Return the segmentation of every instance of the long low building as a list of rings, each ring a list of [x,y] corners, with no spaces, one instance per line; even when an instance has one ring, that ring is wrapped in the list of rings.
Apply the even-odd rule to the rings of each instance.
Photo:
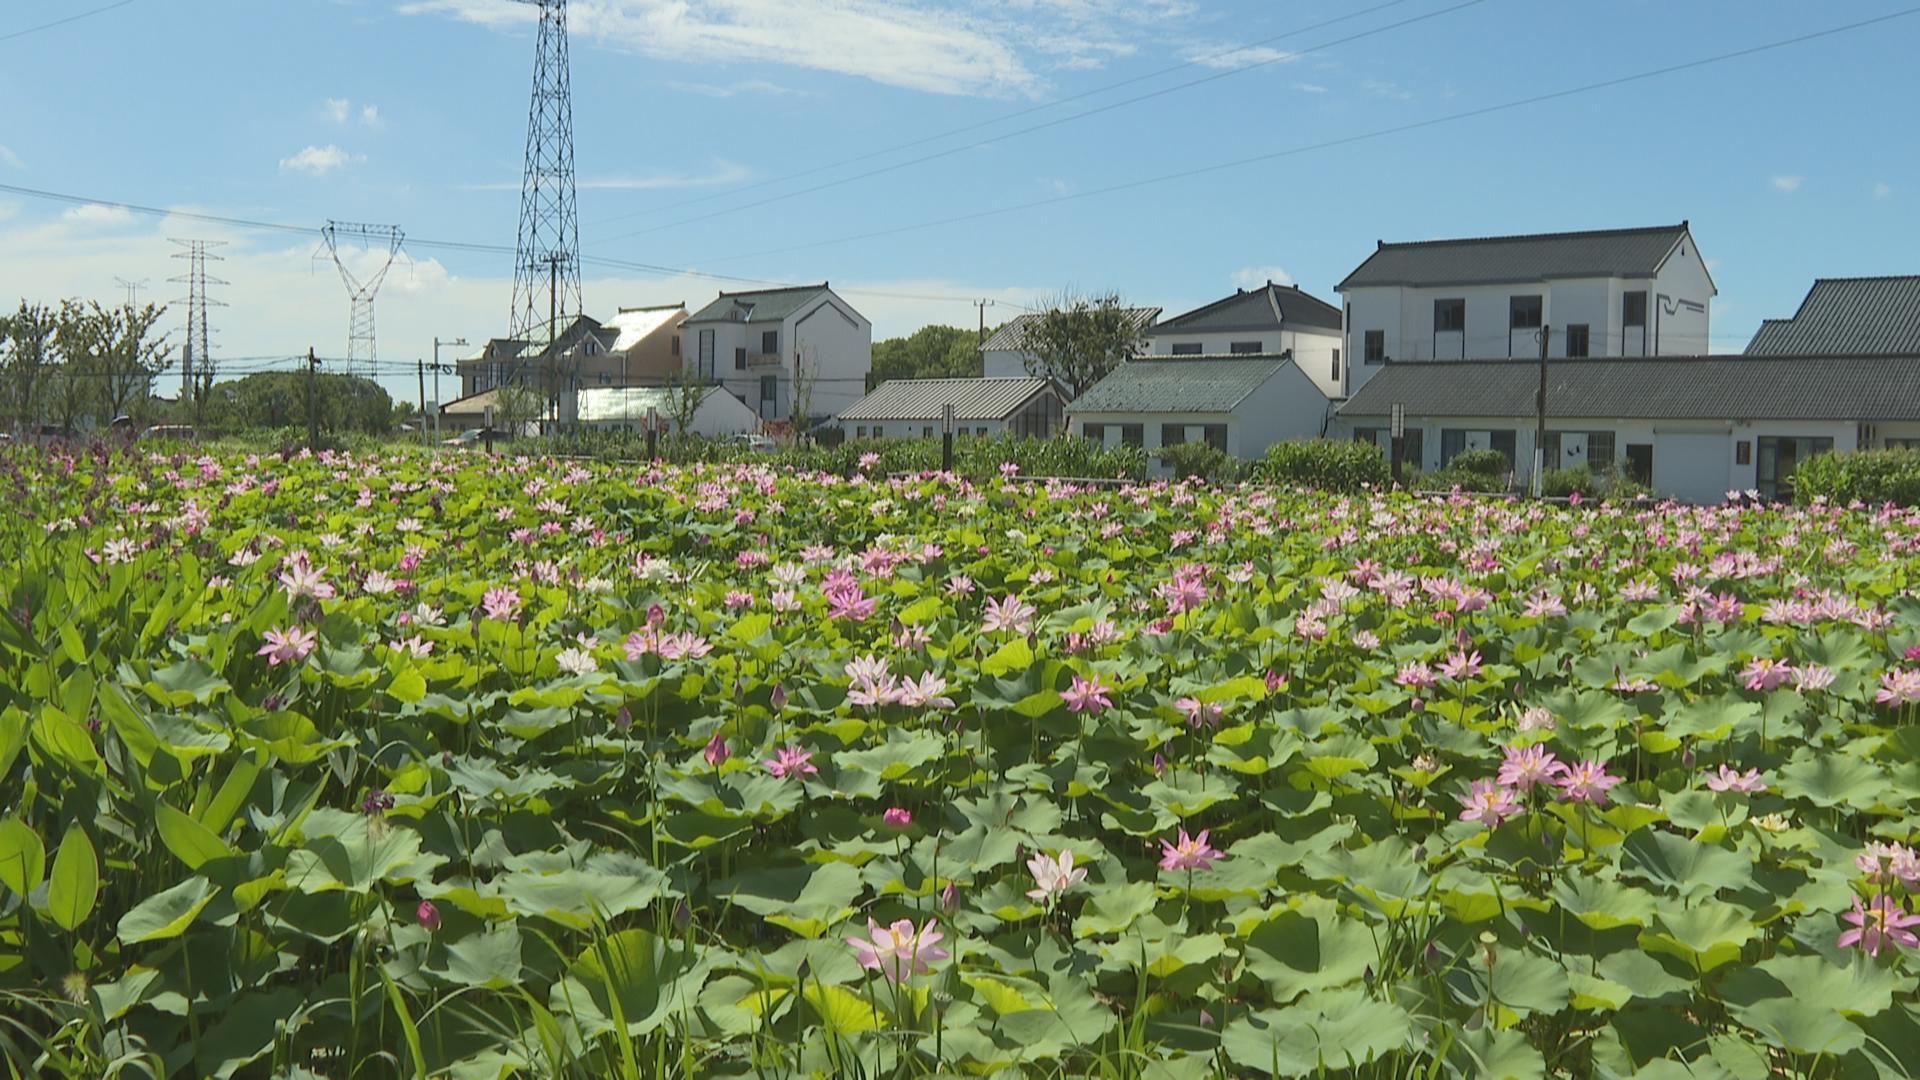
[[[1702,503],[1720,502],[1730,490],[1756,490],[1769,499],[1788,497],[1796,464],[1821,452],[1920,446],[1920,356],[1790,356],[1557,359],[1548,364],[1546,414],[1548,467],[1619,468],[1664,496]],[[1505,453],[1523,481],[1531,469],[1537,424],[1538,362],[1503,360],[1388,363],[1337,410],[1339,430],[1386,446],[1394,405],[1404,408],[1403,459],[1425,471],[1440,468],[1465,449],[1492,449]]]
[[[942,434],[946,407],[953,408],[956,435],[979,437],[1000,436],[1045,438],[1051,436],[1060,423],[1063,409],[1057,387],[1048,379],[1033,377],[897,379],[883,384],[840,413],[839,425],[850,438],[933,437]]]
[[[1258,458],[1273,443],[1321,436],[1329,423],[1330,400],[1289,354],[1139,358],[1120,365],[1069,406],[1070,432],[1109,446],[1136,446],[1152,452],[1177,444],[1205,442],[1235,457]]]

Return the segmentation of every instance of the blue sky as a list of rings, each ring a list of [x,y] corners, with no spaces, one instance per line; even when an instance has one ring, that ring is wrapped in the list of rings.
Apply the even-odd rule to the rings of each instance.
[[[1916,272],[1920,145],[1910,135],[1920,14],[1800,45],[1596,92],[1100,195],[1104,187],[1330,142],[1800,35],[1911,6],[1882,0],[1826,5],[1745,0],[1634,0],[1581,4],[1517,0],[1321,0],[1257,3],[1247,0],[575,0],[572,60],[582,245],[588,255],[776,281],[831,280],[889,336],[933,321],[973,325],[972,297],[997,298],[990,321],[1065,289],[1107,291],[1177,311],[1273,276],[1324,296],[1378,241],[1691,221],[1721,289],[1714,311],[1715,350],[1737,351],[1761,318],[1790,315],[1814,276]],[[5,35],[108,2],[61,0],[0,13],[0,184],[313,227],[328,218],[398,223],[414,238],[512,244],[533,45],[525,8],[505,0],[145,0],[11,41]],[[345,352],[345,291],[310,239],[0,194],[0,294],[122,296],[115,277],[150,281],[143,298],[174,299],[171,236],[225,239],[215,357]],[[441,337],[503,333],[511,258],[415,247],[379,300],[381,359],[412,362]],[[590,268],[587,310],[712,297],[721,281]],[[948,156],[756,206],[743,205],[956,146]],[[919,140],[923,145],[783,183],[781,178]],[[1234,53],[1226,50],[1346,16],[1346,21]],[[1059,201],[932,227],[915,226],[1044,200]],[[1017,129],[1108,106],[1104,111],[1023,135]],[[394,375],[389,388],[412,399],[412,380]]]

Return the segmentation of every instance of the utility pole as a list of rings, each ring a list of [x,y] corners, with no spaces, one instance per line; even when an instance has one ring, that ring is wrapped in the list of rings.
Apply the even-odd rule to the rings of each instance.
[[[557,346],[558,274],[561,263],[568,260],[568,256],[562,252],[552,252],[547,257],[550,277],[549,284],[549,329],[547,346],[548,360],[547,366],[548,412],[550,421],[557,421]]]
[[[433,357],[435,413],[433,419],[433,433],[436,441],[441,432],[440,414],[439,376],[442,370],[440,359],[440,350],[442,346],[457,347],[465,347],[469,344],[464,337],[443,341],[436,336],[433,343],[434,353]]]
[[[319,432],[319,424],[316,393],[317,371],[318,362],[314,349],[310,347],[308,357],[307,404],[309,435],[309,450],[318,452]]]
[[[136,281],[116,276],[115,281],[127,291],[127,297],[126,304],[127,308],[132,309],[137,307],[137,295],[139,290],[146,287],[148,283],[147,278]]]
[[[981,366],[981,373],[984,377],[984,355],[985,329],[984,314],[987,307],[996,305],[994,300],[984,298],[973,302],[979,311],[979,327],[977,345],[977,351],[979,355]]]
[[[1533,472],[1531,486],[1533,496],[1538,499],[1543,493],[1545,461],[1547,394],[1548,380],[1548,355],[1551,332],[1550,325],[1544,324],[1536,333],[1539,345],[1539,380],[1536,405],[1537,419],[1536,437],[1533,454]]]
[[[420,409],[420,427],[421,439],[423,446],[427,445],[426,402],[425,389],[425,365],[424,360],[417,360],[417,368]]]

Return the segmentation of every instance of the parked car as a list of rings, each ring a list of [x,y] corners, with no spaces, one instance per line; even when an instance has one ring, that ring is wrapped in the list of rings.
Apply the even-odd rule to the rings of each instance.
[[[760,434],[743,434],[735,434],[730,441],[734,445],[744,447],[755,452],[770,453],[777,451],[777,445],[771,437]]]
[[[464,430],[451,437],[442,440],[442,445],[453,448],[467,448],[479,443],[484,439],[486,429],[478,428]]]
[[[191,425],[175,424],[149,426],[141,432],[139,437],[142,441],[165,440],[192,442],[198,442],[197,430]]]

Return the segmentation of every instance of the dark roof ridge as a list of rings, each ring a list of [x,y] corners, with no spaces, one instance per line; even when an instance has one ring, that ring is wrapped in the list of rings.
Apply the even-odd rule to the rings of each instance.
[[[805,285],[773,286],[751,289],[737,290],[732,292],[724,291],[719,292],[719,297],[735,297],[771,293],[795,291],[812,291],[828,289],[829,285],[825,280],[817,284]]]
[[[1677,224],[1665,225],[1515,234],[1391,242],[1377,240],[1377,250],[1442,245],[1509,242],[1525,240],[1581,238],[1690,230],[1690,220],[1684,219]]]

